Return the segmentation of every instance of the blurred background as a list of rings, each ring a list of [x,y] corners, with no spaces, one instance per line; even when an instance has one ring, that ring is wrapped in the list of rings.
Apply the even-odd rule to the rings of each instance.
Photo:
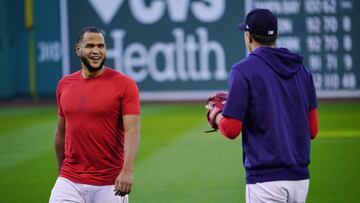
[[[237,25],[244,20],[247,12],[254,8],[268,8],[277,16],[280,35],[276,46],[286,48],[303,56],[304,62],[313,74],[319,102],[320,133],[312,146],[311,182],[308,202],[360,202],[360,161],[358,157],[360,150],[360,15],[360,2],[353,0],[137,0],[2,0],[0,7],[0,202],[47,202],[52,187],[56,178],[56,164],[53,146],[53,137],[56,124],[56,113],[55,92],[57,83],[61,77],[80,69],[80,61],[76,56],[74,47],[80,30],[87,26],[96,26],[104,31],[107,45],[107,60],[105,64],[134,78],[139,86],[142,104],[142,140],[136,167],[134,190],[131,196],[132,202],[245,202],[244,191],[244,172],[242,165],[241,139],[229,141],[215,133],[209,135],[202,132],[208,128],[205,117],[204,100],[214,92],[226,90],[228,75],[232,65],[247,56],[242,33],[236,31]]]
[[[280,35],[277,46],[287,48],[302,55],[307,66],[313,73],[319,98],[360,98],[360,92],[360,46],[359,38],[360,32],[359,15],[360,3],[352,0],[240,0],[236,1],[216,0],[79,0],[75,1],[17,0],[9,1],[5,0],[1,2],[0,37],[0,59],[2,69],[0,91],[0,99],[5,100],[22,98],[33,99],[53,99],[57,83],[61,77],[80,69],[80,62],[75,53],[74,47],[80,30],[87,26],[97,26],[106,34],[107,50],[107,65],[133,77],[139,85],[143,101],[156,100],[196,100],[203,99],[216,90],[226,89],[227,76],[232,64],[246,56],[243,40],[243,33],[236,30],[237,25],[244,20],[246,13],[253,8],[268,8],[277,15]]]

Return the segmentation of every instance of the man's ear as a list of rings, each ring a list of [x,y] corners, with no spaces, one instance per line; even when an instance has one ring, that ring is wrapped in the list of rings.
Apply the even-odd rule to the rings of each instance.
[[[77,56],[80,56],[80,45],[79,44],[75,44],[75,49]]]
[[[253,38],[250,32],[248,31],[245,32],[245,37],[249,44],[252,43],[253,39]]]
[[[252,43],[253,41],[253,37],[249,31],[248,33],[249,43]]]

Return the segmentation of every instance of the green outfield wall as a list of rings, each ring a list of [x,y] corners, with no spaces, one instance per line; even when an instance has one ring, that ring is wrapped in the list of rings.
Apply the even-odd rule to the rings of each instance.
[[[13,97],[15,92],[15,84],[11,81],[14,81],[10,79],[15,77],[12,70],[10,69],[9,60],[10,55],[9,54],[9,48],[8,50],[10,40],[9,39],[7,32],[7,26],[8,18],[9,18],[7,2],[1,0],[0,5],[0,61],[1,65],[0,84],[0,98],[4,98]]]
[[[241,0],[237,1],[227,0],[119,0],[107,1],[99,0],[55,1],[37,0],[13,1],[7,0],[0,3],[1,18],[0,23],[0,56],[2,68],[0,94],[0,99],[21,98],[54,98],[56,84],[61,77],[79,69],[81,63],[75,54],[74,47],[78,33],[84,26],[97,26],[105,32],[107,43],[107,65],[134,78],[139,86],[142,100],[201,100],[216,91],[226,90],[227,77],[233,64],[247,55],[244,45],[242,33],[236,31],[237,24],[243,20],[246,13],[253,8],[268,8],[276,14],[279,20],[280,35],[277,46],[285,47],[304,56],[304,62],[313,73],[315,84],[319,98],[360,98],[360,26],[359,1],[351,0]]]

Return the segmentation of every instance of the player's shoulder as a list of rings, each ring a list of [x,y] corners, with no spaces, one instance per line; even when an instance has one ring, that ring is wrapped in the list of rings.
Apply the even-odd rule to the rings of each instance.
[[[106,67],[107,70],[106,70],[109,77],[111,77],[114,82],[127,83],[135,83],[134,79],[127,75],[116,70],[109,67]]]
[[[257,67],[259,64],[259,59],[250,55],[249,56],[239,61],[234,64],[233,63],[232,69],[239,72],[246,73],[254,69],[253,68],[253,67]]]
[[[78,79],[81,74],[81,72],[79,69],[78,71],[71,73],[68,75],[64,76],[61,80],[63,81],[75,79]]]
[[[64,76],[59,80],[58,85],[58,86],[68,84],[74,81],[81,79],[80,76],[81,78],[81,72],[80,70],[75,72],[74,72],[68,75]]]
[[[312,74],[311,70],[305,66],[304,65],[299,69],[298,73],[304,78],[312,79],[311,78],[313,77]]]
[[[308,75],[311,75],[312,73],[310,70],[310,69],[303,65],[300,69],[300,71],[302,71]]]

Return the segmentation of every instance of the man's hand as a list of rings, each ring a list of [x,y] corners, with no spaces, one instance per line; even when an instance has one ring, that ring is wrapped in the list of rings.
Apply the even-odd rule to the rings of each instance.
[[[114,188],[115,194],[116,195],[124,196],[130,193],[133,181],[133,172],[129,170],[125,170],[123,169],[120,173],[115,182]]]
[[[212,128],[213,129],[205,132],[212,132],[217,130],[218,128],[216,121],[216,118],[218,114],[222,112],[226,102],[227,98],[227,93],[219,92],[221,93],[217,93],[212,96],[208,98],[205,109],[206,108],[208,110],[207,113],[207,119]]]

